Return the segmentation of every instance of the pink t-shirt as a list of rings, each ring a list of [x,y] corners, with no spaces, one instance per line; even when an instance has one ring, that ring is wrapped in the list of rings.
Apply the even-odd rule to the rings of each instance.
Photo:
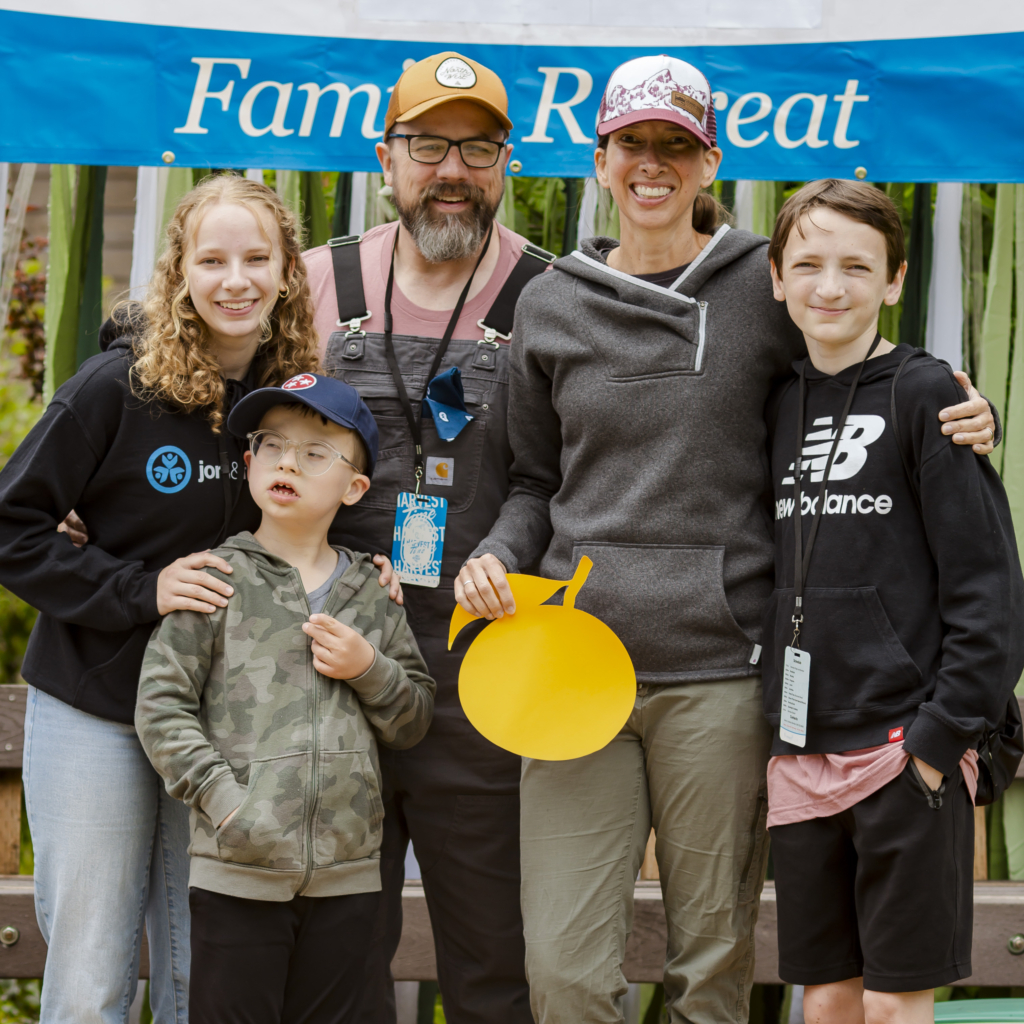
[[[767,775],[769,809],[767,823],[768,827],[794,823],[840,813],[869,796],[900,775],[910,756],[903,748],[903,740],[889,744],[845,753],[831,754],[784,755],[770,758]],[[959,763],[972,803],[975,798],[978,776],[977,751],[968,749]]]
[[[383,332],[384,298],[397,222],[372,228],[363,235],[360,250],[364,295],[371,317],[362,324],[363,329],[372,332]],[[453,335],[458,340],[483,340],[484,334],[478,323],[487,313],[522,253],[522,247],[529,240],[496,223],[499,254],[493,273],[481,291],[467,300]],[[319,337],[319,352],[323,359],[330,333],[343,329],[337,326],[338,310],[330,248],[325,245],[303,253],[315,309],[315,324]],[[442,338],[453,310],[428,310],[409,301],[396,285],[392,297],[393,333],[430,338]]]

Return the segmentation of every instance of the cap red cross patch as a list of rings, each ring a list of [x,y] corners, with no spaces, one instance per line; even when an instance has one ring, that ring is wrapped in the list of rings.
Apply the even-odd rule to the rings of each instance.
[[[281,385],[282,389],[289,390],[302,390],[316,385],[316,378],[311,374],[304,373],[292,377],[286,381]]]
[[[904,737],[903,732],[903,727],[897,727],[899,728],[890,729],[888,733],[888,742],[892,743],[903,740]]]

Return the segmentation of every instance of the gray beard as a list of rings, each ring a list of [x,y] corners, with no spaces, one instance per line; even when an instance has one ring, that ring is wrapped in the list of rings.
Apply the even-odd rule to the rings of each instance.
[[[442,263],[470,258],[477,253],[492,225],[496,209],[488,209],[481,190],[475,190],[473,209],[461,214],[441,214],[438,220],[427,205],[435,190],[427,189],[414,206],[408,206],[394,194],[394,199],[402,224],[409,233],[421,254],[429,263]],[[447,190],[443,188],[436,190],[441,198]]]

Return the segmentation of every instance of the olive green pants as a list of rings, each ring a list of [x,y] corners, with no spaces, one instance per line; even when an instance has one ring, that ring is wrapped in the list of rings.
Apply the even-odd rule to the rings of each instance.
[[[626,939],[632,924],[634,886],[652,824],[668,924],[668,945],[664,976],[666,1003],[673,1024],[741,1024],[747,1020],[754,958],[753,933],[767,857],[765,774],[772,734],[762,715],[760,679],[747,679],[657,687],[640,684],[632,714],[618,736],[603,749],[587,757],[561,762],[524,760],[521,793],[522,898],[532,1010],[538,1024],[617,1024],[623,1020],[622,999],[628,988],[622,969]]]

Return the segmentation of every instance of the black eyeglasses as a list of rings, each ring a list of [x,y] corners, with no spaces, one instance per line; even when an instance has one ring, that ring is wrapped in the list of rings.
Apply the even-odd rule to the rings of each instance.
[[[406,139],[410,158],[417,162],[425,164],[438,164],[444,161],[453,146],[458,148],[465,166],[473,168],[490,168],[496,164],[502,151],[506,144],[485,140],[476,139],[457,141],[441,137],[425,135],[409,135],[391,134],[389,138]]]

